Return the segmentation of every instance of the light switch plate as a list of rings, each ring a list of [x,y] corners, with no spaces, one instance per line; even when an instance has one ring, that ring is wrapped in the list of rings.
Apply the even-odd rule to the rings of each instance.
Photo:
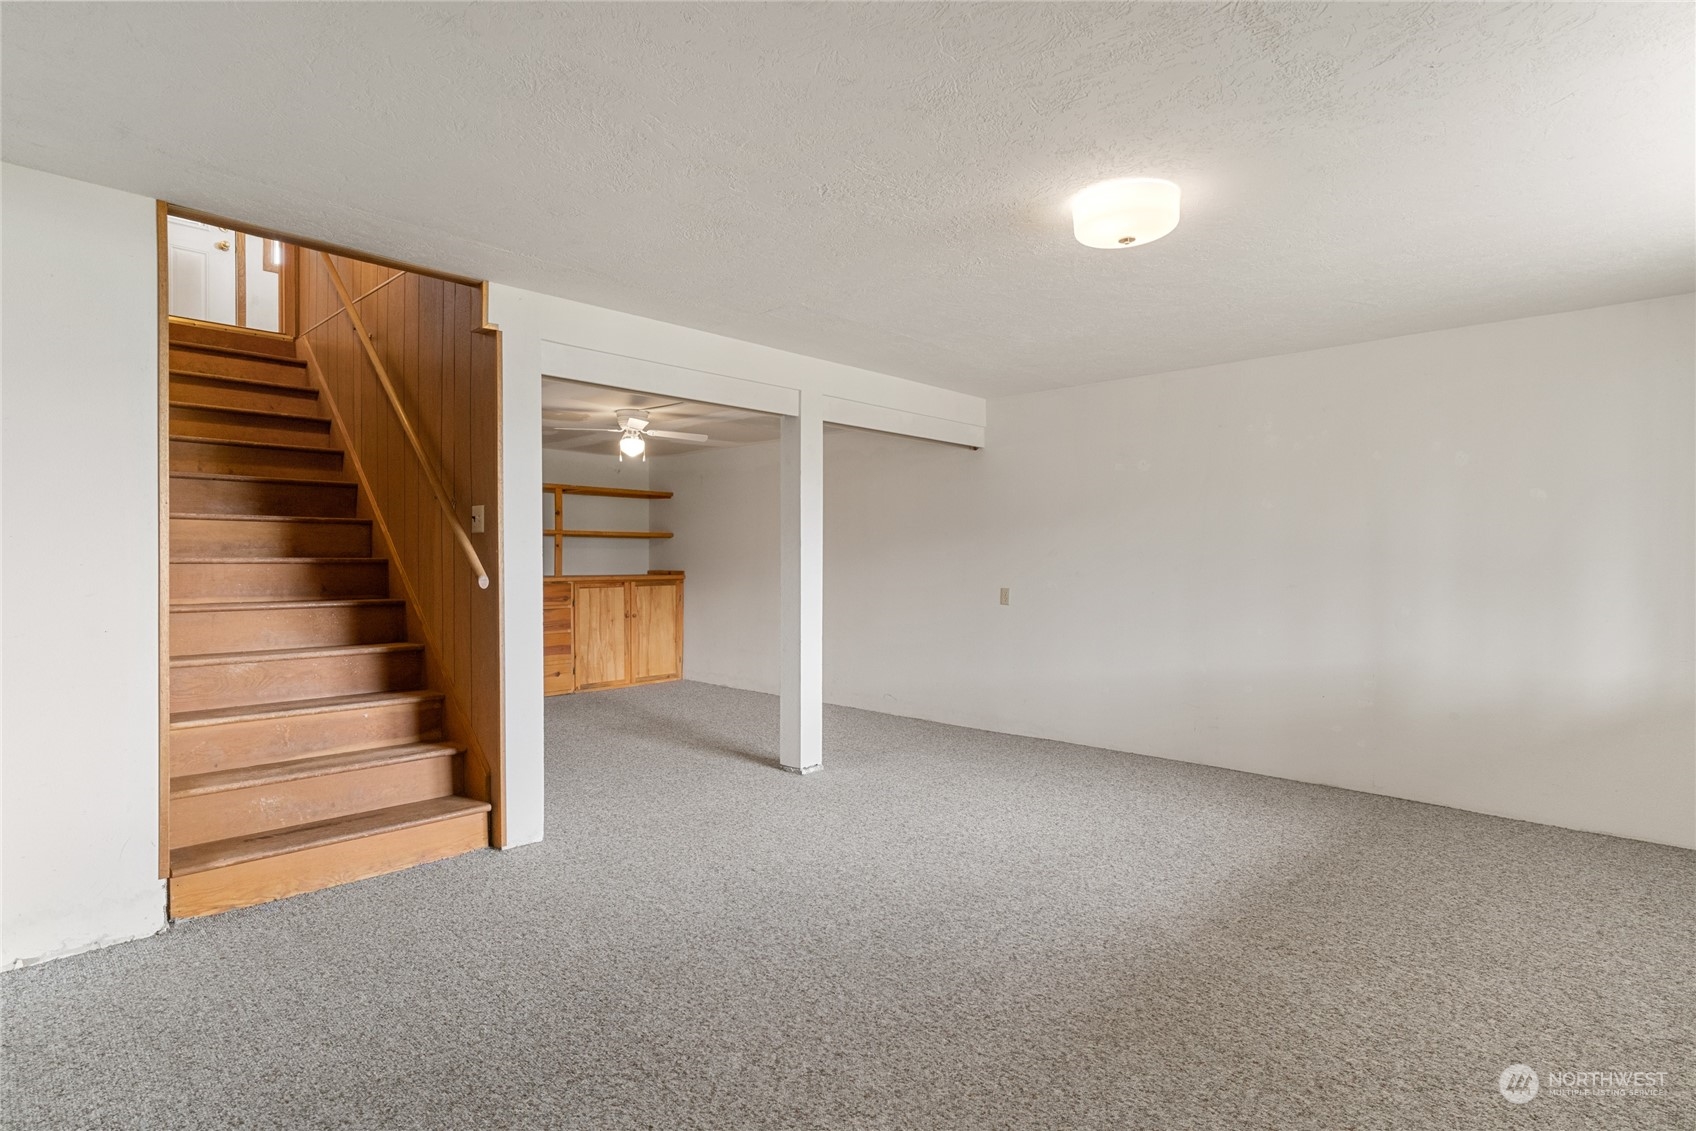
[[[1010,589],[1006,587],[1002,587],[999,591],[999,604],[1005,606],[1010,605]]]

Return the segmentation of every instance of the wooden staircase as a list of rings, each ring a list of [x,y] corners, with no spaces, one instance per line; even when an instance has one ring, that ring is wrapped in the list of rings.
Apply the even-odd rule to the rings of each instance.
[[[294,895],[487,846],[489,803],[464,796],[465,748],[445,738],[443,694],[428,689],[424,646],[410,640],[406,603],[390,595],[389,562],[374,555],[373,532],[306,367],[287,338],[172,323],[169,358],[170,558],[170,905],[174,919],[197,916]]]

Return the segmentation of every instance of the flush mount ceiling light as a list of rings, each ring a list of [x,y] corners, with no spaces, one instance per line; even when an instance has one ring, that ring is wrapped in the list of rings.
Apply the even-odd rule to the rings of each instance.
[[[1091,248],[1112,249],[1146,244],[1171,232],[1179,222],[1180,189],[1174,182],[1158,178],[1132,177],[1099,182],[1079,192],[1071,201],[1075,235],[1079,242]]]

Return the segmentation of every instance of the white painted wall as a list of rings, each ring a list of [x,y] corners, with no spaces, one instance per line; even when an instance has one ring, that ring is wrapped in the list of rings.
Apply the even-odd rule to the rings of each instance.
[[[543,448],[542,455],[544,482],[644,490],[649,488],[649,461],[619,460],[615,456]],[[650,567],[649,541],[577,538],[564,541],[564,574],[609,574],[646,573]],[[567,529],[625,530],[650,530],[650,502],[641,500],[566,495],[564,502],[564,524]],[[552,571],[552,539],[543,543],[544,570]],[[543,505],[545,523],[552,526],[552,498],[547,496]]]
[[[780,582],[779,569],[779,442],[773,442],[663,457],[650,461],[652,486],[674,492],[674,499],[654,505],[655,523],[674,532],[674,538],[655,545],[650,554],[653,569],[678,569],[686,572],[684,654],[685,678],[714,684],[776,693],[779,685]],[[829,458],[836,450],[830,430],[826,435],[827,540],[832,502]],[[830,592],[830,548],[826,544],[826,593]]]
[[[1696,581],[1693,298],[1687,295],[991,401],[989,447],[979,453],[870,433],[831,431],[826,454],[826,695],[830,702],[1186,760],[1671,844],[1696,846],[1696,673],[1692,637]],[[687,568],[686,675],[771,692],[777,687],[777,445],[655,460],[652,479],[680,496],[665,521],[679,536],[655,563]]]
[[[9,165],[0,168],[0,619],[0,965],[17,965],[152,933],[164,926],[164,888],[157,874],[158,848],[158,378],[155,209],[152,200]],[[99,530],[90,528],[91,507],[98,503]]]

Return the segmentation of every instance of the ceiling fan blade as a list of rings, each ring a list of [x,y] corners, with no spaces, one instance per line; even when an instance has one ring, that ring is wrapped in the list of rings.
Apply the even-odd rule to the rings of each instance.
[[[593,428],[555,425],[544,425],[548,431],[559,432],[589,432],[612,433],[619,433],[623,430],[616,428]]]
[[[586,411],[562,409],[544,407],[541,412],[544,419],[579,422],[590,419],[593,414]]]
[[[644,434],[651,437],[658,438],[691,442],[707,442],[709,438],[706,434],[686,433],[663,430],[647,429]]]

